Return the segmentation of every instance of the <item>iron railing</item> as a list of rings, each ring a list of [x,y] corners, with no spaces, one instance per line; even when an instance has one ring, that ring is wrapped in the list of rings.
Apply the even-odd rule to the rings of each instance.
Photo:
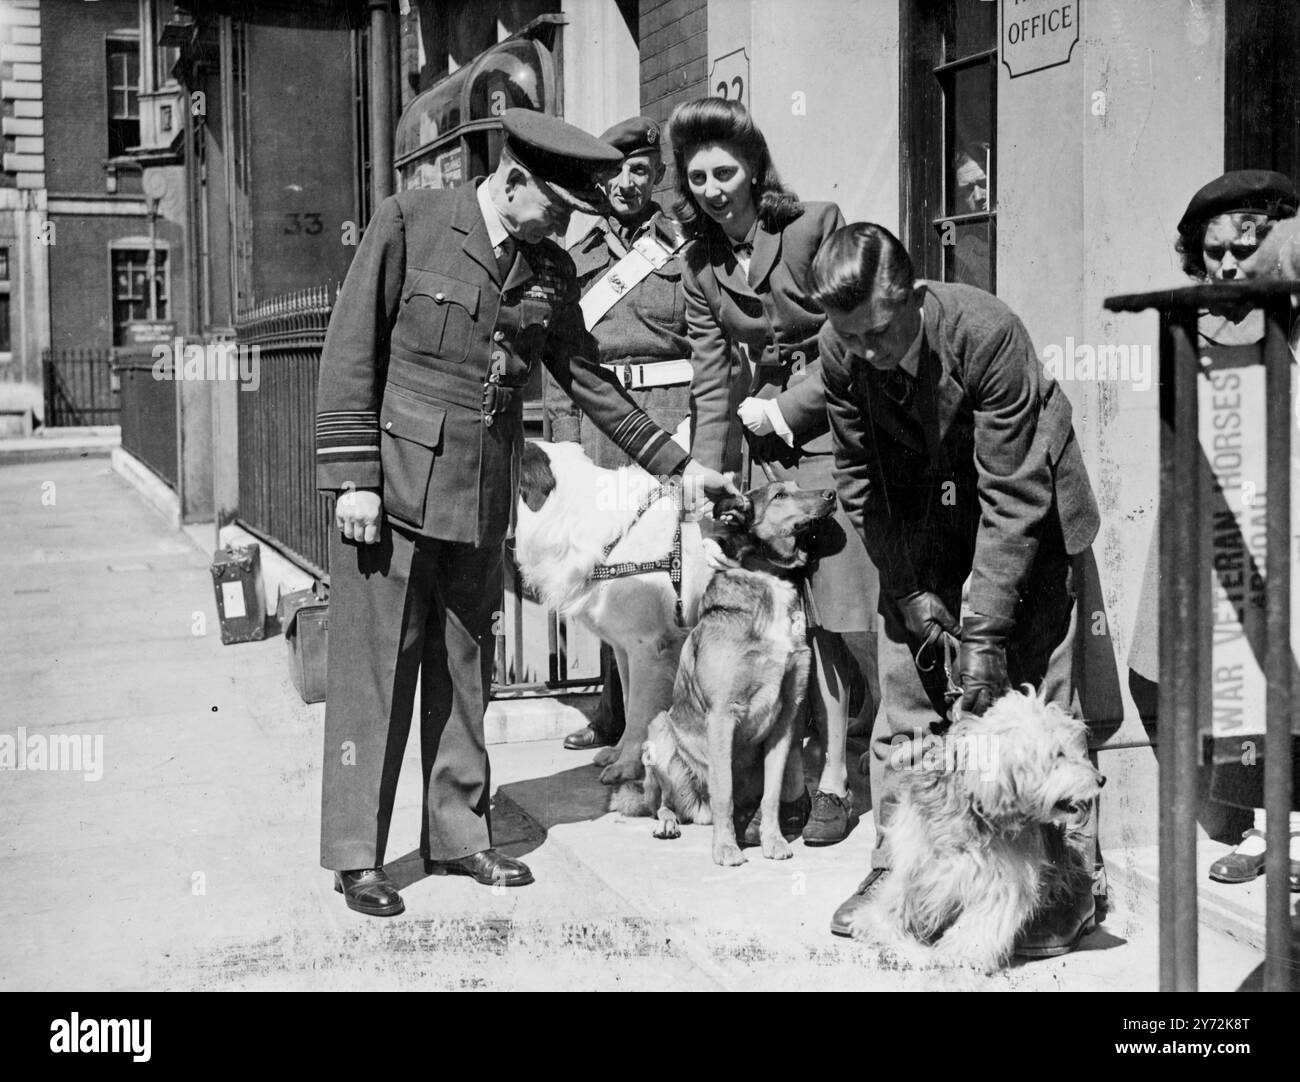
[[[328,576],[328,529],[333,519],[332,498],[317,492],[315,478],[314,432],[316,408],[316,388],[320,357],[334,299],[331,287],[318,287],[278,296],[241,312],[236,321],[236,342],[241,351],[253,349],[260,376],[258,391],[238,394],[239,491],[238,522],[254,534],[276,545],[321,578]]]
[[[1295,703],[1292,677],[1290,557],[1291,504],[1291,356],[1288,341],[1293,296],[1300,295],[1300,282],[1256,281],[1191,287],[1107,298],[1105,308],[1123,313],[1157,309],[1160,317],[1160,515],[1159,552],[1162,570],[1158,715],[1159,769],[1160,982],[1163,991],[1195,991],[1198,983],[1196,817],[1198,760],[1203,732],[1210,731],[1211,703],[1198,664],[1209,649],[1213,627],[1201,618],[1211,579],[1200,536],[1203,502],[1199,482],[1202,453],[1198,423],[1198,313],[1208,306],[1233,302],[1264,309],[1265,333],[1261,358],[1265,366],[1266,514],[1266,645],[1261,663],[1267,685],[1264,788],[1267,831],[1264,989],[1290,991],[1298,985],[1288,901],[1288,825],[1292,799],[1292,729]]]
[[[333,529],[333,499],[316,491],[314,434],[317,384],[321,352],[336,294],[325,286],[275,297],[238,314],[235,337],[240,351],[256,347],[260,376],[258,391],[238,394],[239,504],[236,522],[328,583],[329,530]],[[538,694],[597,683],[599,670],[596,641],[528,598],[506,547],[506,581],[496,647],[493,695],[503,697]]]
[[[45,349],[42,356],[44,375],[44,424],[49,427],[96,425],[110,425],[119,423],[120,405],[114,370],[114,351],[110,349]]]
[[[155,363],[147,347],[118,351],[114,371],[120,383],[121,447],[151,469],[173,489],[177,489],[179,472],[177,407],[177,385],[172,378],[157,378],[159,374],[171,377],[172,358],[160,363],[166,368],[155,372]]]

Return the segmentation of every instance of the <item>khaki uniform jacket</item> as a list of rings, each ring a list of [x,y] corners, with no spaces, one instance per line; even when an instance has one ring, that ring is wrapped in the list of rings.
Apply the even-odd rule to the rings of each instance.
[[[520,246],[513,266],[503,282],[477,200],[475,183],[451,190],[412,190],[384,200],[367,228],[333,312],[322,355],[317,400],[317,476],[319,489],[337,492],[351,487],[379,490],[389,518],[428,537],[483,546],[500,543],[512,518],[523,439],[521,388],[538,361],[612,440],[648,471],[662,475],[681,470],[687,457],[616,385],[612,376],[599,367],[596,343],[583,326],[572,260],[552,241]]]
[[[828,323],[821,332],[826,404],[835,444],[836,480],[842,502],[880,572],[882,589],[894,594],[949,586],[928,580],[929,567],[941,565],[954,544],[973,550],[970,607],[982,615],[1013,618],[1051,514],[1058,515],[1066,552],[1075,556],[1089,547],[1099,529],[1099,513],[1073,428],[1071,404],[1059,384],[1045,373],[1022,323],[1006,305],[987,292],[963,285],[927,282],[923,310],[924,337],[912,415],[876,389],[866,360],[856,357]]]

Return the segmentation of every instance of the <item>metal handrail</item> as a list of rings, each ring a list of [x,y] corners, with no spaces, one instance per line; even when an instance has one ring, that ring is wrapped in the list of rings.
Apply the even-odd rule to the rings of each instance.
[[[1120,313],[1157,309],[1160,320],[1160,556],[1163,580],[1160,601],[1159,732],[1171,750],[1159,759],[1160,815],[1160,984],[1163,991],[1195,991],[1198,984],[1196,857],[1196,812],[1199,733],[1212,705],[1201,691],[1197,658],[1213,631],[1200,620],[1207,579],[1200,550],[1201,495],[1198,483],[1198,314],[1208,305],[1234,302],[1264,309],[1263,362],[1266,370],[1267,608],[1265,779],[1266,839],[1265,990],[1286,991],[1296,986],[1289,907],[1289,816],[1292,798],[1291,728],[1296,689],[1292,687],[1290,564],[1291,355],[1287,332],[1292,313],[1292,298],[1300,297],[1300,281],[1243,281],[1107,297],[1104,308]]]

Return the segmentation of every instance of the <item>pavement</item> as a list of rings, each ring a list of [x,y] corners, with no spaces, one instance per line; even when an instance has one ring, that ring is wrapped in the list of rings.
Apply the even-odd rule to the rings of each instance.
[[[754,849],[740,868],[719,868],[709,858],[709,828],[688,826],[674,843],[652,839],[650,821],[612,815],[587,753],[566,752],[555,739],[495,744],[491,752],[497,846],[528,861],[538,882],[516,891],[483,887],[463,878],[426,877],[418,857],[420,782],[418,745],[409,746],[394,813],[388,865],[407,902],[406,914],[393,920],[366,918],[347,910],[317,862],[323,705],[304,705],[289,682],[283,638],[224,647],[220,642],[207,555],[149,507],[103,457],[0,464],[0,558],[6,619],[0,622],[0,739],[65,754],[62,770],[28,759],[23,770],[0,770],[0,922],[0,990],[562,989],[717,990],[1154,990],[1159,982],[1155,901],[1136,876],[1114,877],[1110,914],[1079,951],[1061,958],[1016,965],[989,978],[904,969],[877,949],[829,935],[829,915],[867,871],[873,838],[869,812],[843,844],[817,850],[796,843],[791,861],[767,862]],[[1228,991],[1258,983],[1259,946],[1203,925],[1200,940],[1201,988]],[[1108,853],[1117,870],[1141,863],[1144,853]]]

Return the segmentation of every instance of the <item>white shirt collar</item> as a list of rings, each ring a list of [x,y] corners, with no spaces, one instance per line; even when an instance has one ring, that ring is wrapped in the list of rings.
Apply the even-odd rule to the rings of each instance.
[[[489,189],[489,180],[484,180],[478,187],[476,192],[479,207],[487,228],[489,241],[494,248],[499,247],[511,235],[501,215],[492,200]]]

